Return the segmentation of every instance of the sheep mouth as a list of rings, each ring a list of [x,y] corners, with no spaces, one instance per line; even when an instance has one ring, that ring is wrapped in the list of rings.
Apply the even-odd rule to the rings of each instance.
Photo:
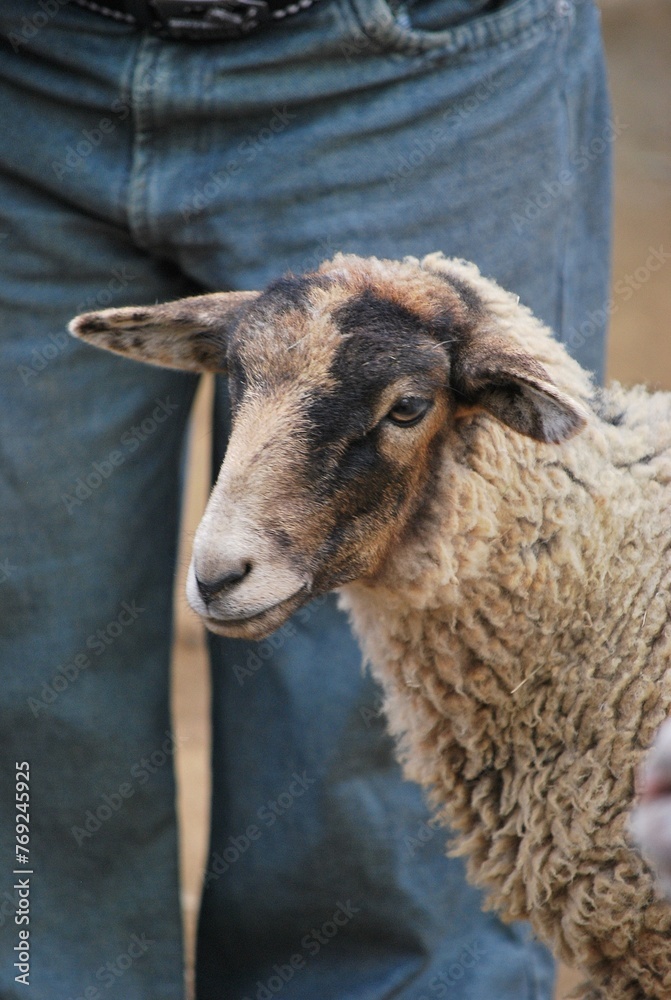
[[[295,593],[271,606],[245,617],[231,618],[216,617],[208,615],[201,615],[203,622],[209,631],[220,636],[232,638],[261,639],[273,632],[289,618],[297,609],[308,601],[312,595],[306,584]]]

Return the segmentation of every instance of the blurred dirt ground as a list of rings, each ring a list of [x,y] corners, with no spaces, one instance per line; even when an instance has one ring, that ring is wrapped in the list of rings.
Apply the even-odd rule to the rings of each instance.
[[[616,168],[613,282],[608,377],[671,389],[671,339],[669,333],[671,306],[671,259],[665,260],[662,252],[671,253],[671,4],[666,0],[603,0],[604,33],[610,72],[614,114],[626,125],[614,145]],[[208,417],[211,386],[206,382],[201,388],[191,428],[191,467],[181,546],[180,571],[176,586],[177,627],[174,651],[173,689],[175,722],[179,735],[178,773],[183,899],[186,933],[187,967],[191,970],[200,882],[206,852],[209,811],[209,682],[201,628],[188,611],[183,594],[183,579],[194,530],[206,499],[209,455]],[[556,1000],[565,998],[576,979],[569,970],[560,970]]]

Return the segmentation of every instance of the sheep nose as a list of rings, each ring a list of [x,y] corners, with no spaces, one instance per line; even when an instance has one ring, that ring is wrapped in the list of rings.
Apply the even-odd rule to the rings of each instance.
[[[223,591],[231,589],[243,579],[251,572],[251,563],[245,562],[237,566],[230,569],[216,580],[209,582],[202,580],[196,575],[196,581],[198,589],[202,597],[206,604]]]

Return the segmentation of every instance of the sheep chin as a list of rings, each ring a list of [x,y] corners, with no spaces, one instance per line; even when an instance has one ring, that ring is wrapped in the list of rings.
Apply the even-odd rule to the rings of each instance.
[[[225,619],[204,615],[199,615],[207,629],[215,634],[223,637],[258,640],[263,639],[280,627],[296,610],[308,602],[313,595],[306,585],[289,597],[268,608],[244,618]]]

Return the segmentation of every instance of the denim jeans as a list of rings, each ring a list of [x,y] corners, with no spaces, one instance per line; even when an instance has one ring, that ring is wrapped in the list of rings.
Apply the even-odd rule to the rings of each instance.
[[[37,1000],[176,1000],[183,992],[168,675],[173,577],[184,433],[197,379],[104,354],[66,337],[65,324],[77,311],[173,298],[205,289],[257,288],[287,269],[306,270],[337,250],[394,257],[438,250],[468,258],[517,293],[595,370],[601,369],[608,266],[610,145],[618,132],[608,113],[597,12],[588,0],[419,0],[408,9],[379,0],[320,0],[313,8],[244,40],[206,44],[166,41],[76,6],[33,0],[5,0],[1,12],[0,100],[4,119],[0,140],[2,370],[0,376],[0,628],[2,717],[0,923],[0,997]],[[420,789],[402,780],[381,716],[379,692],[364,671],[346,623],[330,597],[308,607],[264,643],[213,640],[213,828],[198,935],[198,1000],[341,999],[549,1000],[553,963],[523,925],[506,926],[480,908],[480,895],[465,883],[461,861],[445,857],[446,832],[433,826]],[[30,841],[24,864],[15,846],[15,761],[30,767]],[[20,973],[19,931],[30,927],[30,990],[15,979]],[[222,384],[215,407],[217,457],[225,448],[227,403]],[[29,887],[30,925],[18,923],[27,906],[21,880]]]

